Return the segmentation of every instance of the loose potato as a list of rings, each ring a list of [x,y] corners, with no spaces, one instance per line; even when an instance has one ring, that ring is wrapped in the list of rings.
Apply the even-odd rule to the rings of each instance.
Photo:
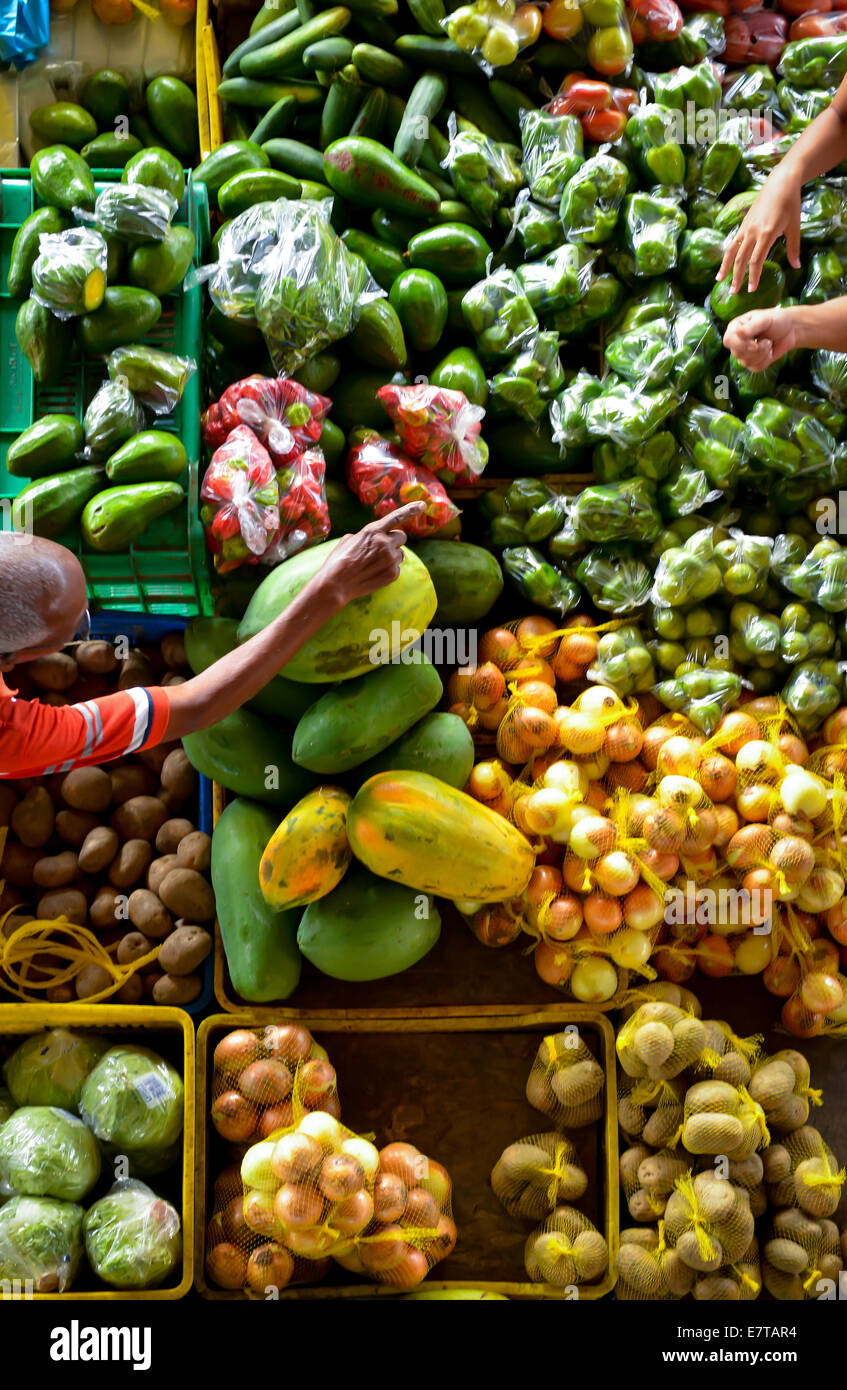
[[[139,974],[139,977],[142,985],[143,993],[147,998],[152,997],[155,986],[164,977],[162,972],[154,966]]]
[[[39,689],[56,692],[65,691],[73,685],[79,675],[75,659],[65,653],[54,653],[26,664],[26,674]]]
[[[112,815],[111,824],[122,840],[138,839],[153,840],[161,826],[168,818],[167,808],[158,798],[150,796],[136,796],[123,803]]]
[[[140,975],[134,973],[113,997],[116,1002],[126,1005],[135,1005],[141,1002],[144,993],[142,981]]]
[[[77,998],[84,999],[99,993],[110,986],[113,982],[113,977],[103,966],[92,964],[83,968],[76,977],[75,983]]]
[[[147,889],[137,889],[130,895],[128,908],[130,921],[140,931],[150,939],[159,939],[166,937],[173,929],[173,920],[158,896]]]
[[[211,861],[211,838],[203,832],[195,831],[185,836],[181,841],[176,852],[180,866],[202,872],[209,870]]]
[[[195,828],[192,822],[183,818],[173,818],[164,822],[157,832],[155,842],[156,848],[160,854],[175,854],[182,840],[193,832]]]
[[[161,883],[159,893],[164,905],[177,916],[185,918],[190,922],[202,923],[213,919],[215,914],[215,897],[210,885],[199,873],[190,869],[179,868],[171,871]]]
[[[0,877],[15,888],[27,889],[34,886],[34,873],[35,867],[42,857],[39,849],[23,845],[13,841],[6,844],[0,864]]]
[[[116,832],[109,827],[99,826],[87,835],[80,850],[78,860],[80,868],[86,873],[99,873],[111,863],[118,851],[119,841]]]
[[[71,810],[62,810],[56,813],[55,822],[55,831],[59,838],[65,843],[74,848],[81,848],[89,834],[100,827],[99,818],[91,812]]]
[[[188,663],[186,657],[183,631],[172,631],[163,637],[160,646],[161,656],[167,666],[173,670],[186,667]]]
[[[134,931],[126,934],[118,944],[117,953],[117,959],[120,964],[129,964],[149,953],[155,944],[140,931]]]
[[[108,773],[102,768],[96,767],[86,767],[73,770],[63,780],[61,791],[62,799],[73,809],[97,813],[104,812],[112,800],[111,783]]]
[[[81,926],[85,925],[88,915],[88,905],[84,895],[76,889],[60,889],[45,893],[38,901],[36,911],[39,919],[48,920],[64,916],[71,922]]]
[[[0,919],[13,909],[26,901],[25,896],[17,889],[6,883],[0,892]]]
[[[187,800],[193,791],[195,779],[195,771],[180,744],[169,751],[160,769],[161,784],[178,800]]]
[[[158,895],[161,884],[166,876],[174,869],[180,866],[178,858],[175,854],[169,854],[153,860],[149,867],[147,874],[146,886],[152,892]]]
[[[117,689],[122,691],[137,687],[150,685],[155,683],[155,673],[151,664],[145,655],[137,650],[132,650],[120,665],[120,672],[117,684]]]
[[[171,1006],[183,1006],[191,1003],[198,998],[202,990],[202,978],[197,975],[188,975],[177,977],[166,974],[154,983],[152,990],[152,998],[155,1003]]]
[[[81,643],[75,648],[75,658],[78,666],[83,673],[94,675],[106,675],[115,670],[119,664],[113,644],[104,640],[93,640]]]
[[[151,748],[143,750],[138,754],[140,761],[158,777],[161,775],[162,768],[171,752],[182,747],[180,741],[172,740],[166,743],[161,743]]]
[[[19,799],[16,790],[11,785],[0,783],[0,827],[9,826],[12,813]]]
[[[89,908],[89,919],[92,927],[100,930],[112,928],[118,923],[127,921],[127,900],[125,895],[118,893],[109,887],[103,886],[97,892]]]
[[[212,938],[208,932],[197,926],[185,925],[176,928],[166,940],[161,948],[158,960],[159,965],[170,975],[184,976],[193,972],[208,956],[212,948]]]
[[[118,806],[139,795],[154,795],[158,784],[156,777],[152,771],[141,762],[134,762],[124,764],[110,770],[109,774],[112,790],[112,803]]]
[[[11,816],[11,828],[24,846],[40,848],[46,844],[52,834],[54,826],[54,808],[48,792],[42,787],[36,787],[27,792],[23,799],[14,807]]]
[[[51,987],[46,992],[45,996],[48,1003],[63,1004],[74,1002],[77,997],[74,986],[70,983],[60,985]]]
[[[123,890],[134,887],[143,877],[152,858],[152,848],[148,841],[141,839],[130,839],[123,844],[110,866],[108,875],[109,883],[116,889]]]
[[[50,889],[64,888],[75,881],[78,871],[78,857],[73,851],[68,850],[54,856],[43,858],[36,864],[34,872],[34,882],[39,887]]]

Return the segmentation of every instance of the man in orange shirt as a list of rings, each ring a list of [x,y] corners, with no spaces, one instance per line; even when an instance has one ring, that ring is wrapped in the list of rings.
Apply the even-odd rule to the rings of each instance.
[[[352,599],[367,594],[393,581],[399,573],[405,536],[402,524],[421,511],[424,503],[412,503],[340,540],[322,567],[281,615],[254,637],[184,683],[165,688],[139,687],[62,708],[16,698],[2,677],[18,665],[55,652],[88,635],[87,591],[83,571],[74,554],[52,541],[9,533],[0,536],[0,777],[19,778],[66,771],[74,767],[99,764],[211,726],[249,701],[282,669],[319,628]]]

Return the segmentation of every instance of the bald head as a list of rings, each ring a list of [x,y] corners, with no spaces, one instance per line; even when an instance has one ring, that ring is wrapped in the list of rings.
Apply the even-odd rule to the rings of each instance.
[[[57,651],[74,639],[87,604],[86,582],[80,563],[70,551],[54,542],[37,537],[2,531],[0,535],[0,669],[5,671],[20,663]]]

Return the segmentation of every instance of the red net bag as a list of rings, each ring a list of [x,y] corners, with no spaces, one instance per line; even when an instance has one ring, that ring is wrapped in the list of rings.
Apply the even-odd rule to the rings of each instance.
[[[405,504],[421,500],[426,503],[426,511],[410,520],[406,528],[409,533],[420,536],[431,535],[459,515],[459,510],[449,499],[442,485],[430,470],[414,464],[404,456],[399,446],[382,438],[376,431],[361,431],[347,458],[347,479],[349,487],[362,504],[373,508],[377,518],[387,515]]]
[[[204,437],[207,444],[214,449],[225,443],[230,434],[241,425],[248,425],[272,455],[276,464],[280,466],[319,441],[324,420],[331,406],[329,398],[313,393],[290,377],[272,378],[255,375],[229,386],[219,400],[207,409],[203,418]]]
[[[482,473],[488,458],[488,448],[480,437],[481,423],[485,413],[484,408],[471,404],[463,392],[422,384],[412,385],[385,385],[377,393],[393,422],[405,450],[415,463],[419,463],[435,472],[446,470],[457,475],[466,471],[476,476]]]

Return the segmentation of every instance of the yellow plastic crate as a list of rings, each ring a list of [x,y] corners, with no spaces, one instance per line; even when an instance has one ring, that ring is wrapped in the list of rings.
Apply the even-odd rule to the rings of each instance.
[[[201,160],[205,160],[209,154],[223,143],[223,127],[221,102],[218,94],[221,72],[217,41],[211,20],[209,0],[198,0],[196,18],[196,80]]]
[[[194,1031],[190,1018],[182,1009],[154,1006],[123,1006],[104,1004],[33,1005],[14,1003],[0,1006],[0,1039],[19,1038],[53,1027],[90,1030],[100,1035],[128,1035],[139,1044],[148,1045],[148,1035],[167,1033],[179,1040],[184,1086],[184,1118],[182,1176],[182,1211],[183,1241],[182,1270],[178,1284],[150,1290],[83,1289],[74,1287],[63,1293],[34,1293],[32,1300],[68,1301],[139,1300],[173,1301],[184,1297],[191,1288],[194,1270],[195,1064]]]
[[[333,1051],[333,1038],[324,1035],[344,1035],[356,1042],[376,1041],[383,1035],[423,1034],[421,1063],[424,1067],[437,1035],[459,1042],[463,1034],[489,1035],[494,1045],[519,1033],[532,1034],[531,1049],[534,1056],[535,1040],[574,1024],[593,1033],[597,1056],[607,1076],[603,1119],[593,1128],[597,1151],[596,1174],[601,1190],[597,1202],[596,1223],[609,1244],[610,1268],[601,1283],[580,1287],[580,1301],[594,1301],[608,1295],[615,1285],[620,1229],[618,1174],[617,1096],[614,1031],[608,1019],[599,1012],[574,1006],[566,1010],[542,1010],[518,1016],[440,1019],[347,1019],[313,1017],[308,1023],[318,1042],[326,1045],[332,1062],[342,1058],[343,1042]],[[238,1027],[257,1028],[268,1024],[267,1010],[210,1016],[198,1029],[196,1099],[197,1181],[195,1200],[195,1286],[204,1298],[217,1301],[250,1300],[260,1297],[241,1290],[227,1291],[208,1286],[205,1276],[205,1234],[215,1173],[208,1170],[215,1135],[209,1118],[213,1050],[222,1035]],[[568,1301],[561,1288],[506,1279],[477,1279],[471,1274],[461,1279],[426,1279],[426,1290],[477,1288],[518,1299]],[[279,1300],[397,1297],[397,1290],[375,1283],[328,1283],[279,1290]],[[504,1143],[553,1128],[552,1121],[529,1109],[522,1096],[530,1065],[515,1074],[515,1116],[505,1116]],[[378,1095],[384,1098],[385,1112],[374,1124],[380,1140],[387,1143],[389,1123],[395,1139],[407,1137],[425,1147],[423,1136],[405,1134],[400,1095],[386,1095],[381,1075],[376,1082]],[[466,1114],[465,1095],[450,1089],[450,1078],[445,1076],[439,1096],[439,1121],[443,1125]],[[522,1243],[533,1225],[503,1216],[504,1230],[499,1231],[498,1251],[506,1230]],[[496,1104],[497,1120],[502,1119],[506,1098],[500,1095]],[[354,1118],[345,1114],[343,1077],[341,1081],[342,1121]],[[451,1166],[434,1141],[432,1154]],[[475,1183],[487,1184],[487,1171],[475,1176]],[[461,1249],[462,1221],[459,1215],[459,1245]],[[373,1119],[373,1110],[368,1108],[368,1127]],[[470,1203],[474,1196],[461,1189]],[[483,1217],[486,1233],[491,1224]]]

